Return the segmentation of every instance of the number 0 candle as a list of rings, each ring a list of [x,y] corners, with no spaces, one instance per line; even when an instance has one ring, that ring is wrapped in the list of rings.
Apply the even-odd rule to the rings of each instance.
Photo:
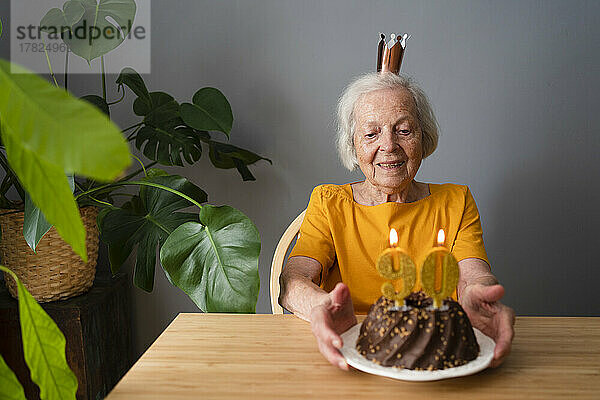
[[[398,247],[398,236],[395,229],[390,229],[390,248],[386,249],[380,254],[376,263],[376,267],[379,274],[384,278],[390,280],[382,285],[381,290],[383,295],[387,298],[395,301],[396,306],[399,306],[400,302],[404,302],[404,298],[409,295],[412,291],[416,282],[416,268],[414,263],[410,256],[403,250]],[[391,281],[402,279],[402,289],[397,293]]]
[[[459,277],[459,269],[457,261],[450,251],[444,246],[445,236],[443,229],[438,232],[438,244],[428,254],[423,264],[421,271],[421,282],[423,291],[434,299],[434,307],[439,308],[445,298],[451,296],[457,285]]]

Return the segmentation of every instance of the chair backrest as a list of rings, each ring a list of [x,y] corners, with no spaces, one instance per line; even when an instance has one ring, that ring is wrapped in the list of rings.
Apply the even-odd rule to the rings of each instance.
[[[292,242],[296,237],[303,221],[306,210],[305,210],[296,217],[283,234],[275,250],[273,258],[270,279],[270,291],[272,311],[273,314],[283,314],[283,308],[278,302],[280,291],[279,277],[286,261],[286,255]]]

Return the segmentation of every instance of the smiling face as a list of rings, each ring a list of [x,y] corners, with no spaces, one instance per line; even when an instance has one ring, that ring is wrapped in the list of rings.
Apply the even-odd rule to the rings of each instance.
[[[384,89],[370,92],[362,96],[356,104],[354,111],[355,124],[354,137],[354,144],[359,166],[365,176],[367,182],[376,189],[387,194],[397,193],[408,188],[415,176],[420,166],[422,158],[422,134],[417,117],[416,106],[410,92],[404,89]]]

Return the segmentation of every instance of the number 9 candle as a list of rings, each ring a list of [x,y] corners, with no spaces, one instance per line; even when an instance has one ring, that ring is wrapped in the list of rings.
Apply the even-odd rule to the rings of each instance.
[[[379,274],[384,278],[390,280],[382,285],[381,290],[383,295],[387,298],[395,301],[395,305],[399,306],[400,301],[404,302],[404,298],[409,295],[412,291],[416,282],[416,268],[414,262],[408,254],[397,246],[398,240],[398,236],[395,229],[390,229],[390,247],[382,252],[379,256],[376,263],[376,268]],[[402,288],[400,292],[397,292],[390,281],[402,279]]]
[[[459,269],[457,261],[447,248],[443,246],[445,238],[443,228],[438,233],[438,245],[429,252],[422,266],[421,273],[421,278],[422,290],[428,295],[434,299],[434,308],[440,308],[444,299],[452,295],[457,285],[459,277]]]

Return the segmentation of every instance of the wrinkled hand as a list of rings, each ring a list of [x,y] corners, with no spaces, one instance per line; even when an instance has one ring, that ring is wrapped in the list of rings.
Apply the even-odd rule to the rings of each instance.
[[[492,368],[500,365],[506,356],[510,353],[511,345],[514,335],[514,331],[515,313],[513,309],[499,302],[504,294],[504,290],[503,286],[499,285],[486,286],[481,284],[473,284],[465,287],[461,296],[460,303],[466,312],[473,326],[492,338],[496,343],[494,351],[494,357],[491,364]]]
[[[326,301],[319,305],[312,308],[310,318],[312,331],[317,340],[320,351],[330,363],[344,370],[349,370],[348,365],[338,349],[342,348],[343,344],[340,334],[344,332],[357,323],[351,298],[348,286],[342,283],[338,283],[335,287],[328,295]]]

